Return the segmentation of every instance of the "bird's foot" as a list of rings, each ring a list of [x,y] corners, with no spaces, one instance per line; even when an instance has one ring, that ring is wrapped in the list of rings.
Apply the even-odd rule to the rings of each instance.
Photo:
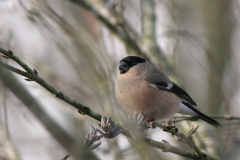
[[[135,124],[138,130],[143,131],[147,130],[149,128],[154,128],[153,126],[155,119],[151,117],[145,118],[147,117],[143,114],[145,113],[140,112],[140,113],[135,112],[133,116],[132,117],[131,122],[132,120],[133,124]]]
[[[164,122],[166,123],[162,126],[160,126],[156,125],[159,127],[163,129],[164,130],[169,130],[173,129],[175,131],[173,132],[178,132],[178,128],[175,126],[175,122],[176,118],[173,118],[172,122],[171,120]]]
[[[175,123],[176,118],[173,118],[172,122],[171,120],[166,121],[165,126],[173,128],[176,128]]]

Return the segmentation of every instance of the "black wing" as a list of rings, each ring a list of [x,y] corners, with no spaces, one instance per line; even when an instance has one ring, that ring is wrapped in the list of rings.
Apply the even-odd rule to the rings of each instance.
[[[189,95],[182,89],[176,84],[172,82],[167,83],[165,82],[160,82],[158,83],[150,83],[151,86],[158,89],[165,90],[171,92],[175,94],[190,104],[194,106],[198,106],[197,105]]]

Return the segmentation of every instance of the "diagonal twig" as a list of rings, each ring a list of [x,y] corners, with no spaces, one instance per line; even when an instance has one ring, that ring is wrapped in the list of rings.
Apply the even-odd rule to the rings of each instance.
[[[236,120],[240,120],[240,117],[236,116],[228,115],[209,115],[209,117],[219,119],[228,120],[226,121]],[[195,116],[174,116],[174,118],[177,118],[176,122],[186,121],[187,120],[191,121],[195,121],[199,120],[199,117]]]
[[[160,127],[163,131],[168,132],[175,136],[177,141],[182,141],[187,143],[190,147],[194,149],[197,154],[198,159],[216,159],[212,157],[211,157],[200,151],[200,150],[194,141],[192,136],[196,131],[198,129],[198,125],[195,129],[192,125],[192,127],[189,132],[189,134],[188,136],[178,130],[178,128],[176,128],[174,123],[171,125],[165,125],[161,123],[155,122],[152,125],[155,127]]]
[[[37,72],[33,70],[26,64],[13,54],[13,52],[5,50],[4,49],[0,47],[0,52],[4,54],[6,57],[11,59],[18,63],[18,64],[24,68],[27,72],[22,71],[16,68],[10,66],[2,62],[0,64],[3,67],[21,75],[28,78],[29,79],[36,82],[50,92],[55,96],[60,99],[61,99],[66,102],[73,106],[84,113],[84,114],[88,115],[93,118],[99,121],[101,120],[101,115],[92,110],[88,107],[67,96],[66,95],[49,84],[36,74]]]

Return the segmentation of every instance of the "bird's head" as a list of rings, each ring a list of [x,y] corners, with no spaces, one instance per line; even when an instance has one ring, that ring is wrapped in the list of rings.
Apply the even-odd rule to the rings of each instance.
[[[129,56],[124,58],[120,61],[119,66],[120,74],[124,74],[124,73],[128,72],[129,69],[139,64],[139,63],[143,63],[147,61],[146,60],[140,57],[134,56]]]

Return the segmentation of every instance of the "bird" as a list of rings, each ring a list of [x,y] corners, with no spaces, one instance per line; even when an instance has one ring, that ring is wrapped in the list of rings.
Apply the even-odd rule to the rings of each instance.
[[[152,118],[158,120],[164,120],[172,117],[176,113],[188,115],[197,116],[201,119],[214,126],[218,127],[222,125],[216,121],[195,108],[197,105],[195,101],[189,96],[189,94],[172,81],[162,72],[158,69],[152,66],[148,61],[143,58],[136,56],[127,56],[119,62],[117,79],[115,86],[115,96],[119,105],[130,115],[132,115],[135,113],[143,113],[146,118]]]

